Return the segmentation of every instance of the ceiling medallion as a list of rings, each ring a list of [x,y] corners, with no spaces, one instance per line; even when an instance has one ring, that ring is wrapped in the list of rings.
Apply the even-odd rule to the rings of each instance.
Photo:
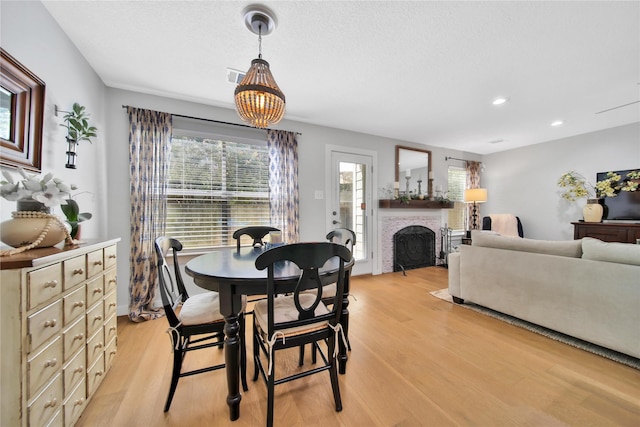
[[[268,9],[262,6],[253,5],[246,8],[243,15],[246,26],[252,32],[258,35],[259,47],[259,57],[251,61],[251,65],[245,76],[236,88],[234,94],[237,113],[242,120],[257,128],[266,128],[281,121],[285,112],[285,96],[276,83],[274,78],[270,71],[268,62],[262,59],[261,46],[263,34],[268,35],[275,29],[276,23],[275,15]]]

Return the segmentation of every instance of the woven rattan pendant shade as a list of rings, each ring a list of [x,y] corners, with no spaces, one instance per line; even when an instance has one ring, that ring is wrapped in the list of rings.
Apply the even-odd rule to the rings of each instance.
[[[260,58],[252,60],[251,66],[243,79],[238,85],[235,90],[235,99],[236,109],[240,117],[246,122],[257,128],[266,128],[281,121],[285,112],[285,96],[279,88],[274,79],[270,71],[268,62]]]

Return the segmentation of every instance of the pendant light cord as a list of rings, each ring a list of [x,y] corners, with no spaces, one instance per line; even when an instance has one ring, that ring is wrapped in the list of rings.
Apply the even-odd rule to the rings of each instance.
[[[259,39],[258,37],[259,45],[259,54],[258,58],[261,59],[262,59],[262,35],[261,37],[262,24],[259,24]]]

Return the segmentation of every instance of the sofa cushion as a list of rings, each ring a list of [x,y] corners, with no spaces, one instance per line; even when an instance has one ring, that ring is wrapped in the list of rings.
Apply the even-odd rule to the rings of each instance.
[[[582,249],[583,253],[582,258],[586,259],[633,265],[640,265],[640,245],[625,243],[610,243],[592,238],[586,237],[582,239]]]
[[[472,245],[477,246],[519,251],[577,258],[582,257],[582,245],[580,240],[558,241],[552,241],[509,237],[485,233],[475,229],[472,233]]]

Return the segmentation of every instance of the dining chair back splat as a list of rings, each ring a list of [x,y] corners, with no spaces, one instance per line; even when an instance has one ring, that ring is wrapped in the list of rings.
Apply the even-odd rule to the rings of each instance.
[[[169,324],[168,332],[170,336],[174,358],[172,375],[170,387],[164,410],[168,412],[177,387],[179,378],[224,368],[224,363],[214,365],[199,369],[182,372],[183,361],[187,352],[213,347],[223,348],[224,344],[224,333],[225,321],[219,309],[219,296],[217,292],[207,292],[190,297],[185,287],[180,270],[178,255],[183,246],[178,240],[165,236],[155,239],[155,249],[157,261],[159,288],[165,314]],[[244,305],[243,312],[239,314],[241,357],[240,366],[243,389],[248,390],[246,378],[246,351]],[[169,268],[166,258],[171,250],[173,255],[173,269]]]
[[[330,242],[337,243],[341,244],[345,246],[353,253],[353,248],[356,244],[356,237],[355,232],[349,229],[345,228],[337,228],[332,230],[326,235],[326,239]]]
[[[241,236],[246,235],[250,236],[253,240],[252,246],[263,246],[263,238],[268,234],[273,231],[281,231],[280,229],[269,226],[250,226],[242,228],[235,231],[232,236],[237,242],[237,249],[240,250],[241,244]]]
[[[329,370],[336,411],[342,411],[342,405],[338,381],[337,358],[337,339],[342,339],[340,319],[342,307],[342,293],[345,281],[345,264],[351,260],[351,252],[344,246],[328,242],[290,244],[270,249],[257,258],[255,264],[258,270],[267,269],[267,299],[256,303],[254,310],[253,332],[254,382],[260,373],[267,385],[267,426],[273,426],[274,398],[274,387],[279,384],[324,371]],[[276,363],[276,353],[283,349],[301,346],[308,343],[316,347],[324,362],[322,366],[285,376],[275,379]],[[287,296],[277,295],[287,293],[274,278],[276,270],[285,262],[295,263],[301,271],[294,291]],[[331,310],[322,301],[322,289],[325,283],[336,281],[338,296],[333,299]],[[319,271],[330,258],[338,257],[338,266],[336,274],[320,275]],[[264,369],[261,357],[261,351],[268,360],[268,368]],[[326,341],[327,347],[326,355],[319,346]],[[316,293],[303,292],[311,289]]]

